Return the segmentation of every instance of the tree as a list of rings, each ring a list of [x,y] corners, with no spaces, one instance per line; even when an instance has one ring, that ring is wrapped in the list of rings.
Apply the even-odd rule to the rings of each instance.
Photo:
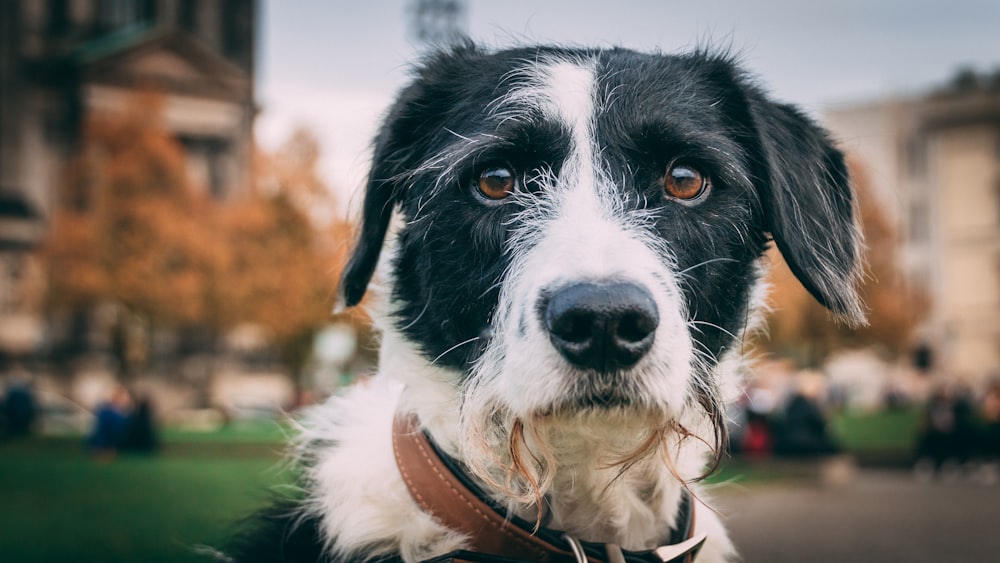
[[[223,250],[213,232],[212,201],[189,182],[182,148],[166,131],[161,122],[161,98],[153,94],[138,94],[119,115],[95,114],[84,125],[80,150],[69,166],[52,229],[43,251],[49,277],[48,309],[58,311],[89,309],[103,303],[114,303],[119,309],[113,340],[122,372],[129,375],[145,355],[145,344],[137,333],[152,324],[175,326],[198,324],[205,319],[206,294],[210,289]]]
[[[189,180],[183,150],[162,125],[159,97],[141,94],[122,113],[92,116],[85,128],[80,153],[72,162],[44,255],[50,277],[48,307],[50,311],[86,310],[111,302],[121,313],[112,341],[124,374],[128,375],[142,364],[148,330],[135,330],[151,326],[200,331],[214,351],[215,335],[247,322],[263,327],[293,374],[297,375],[311,349],[313,334],[329,320],[338,277],[346,261],[346,246],[354,231],[349,223],[333,219],[336,202],[318,174],[319,147],[313,136],[301,129],[273,154],[258,152],[254,159],[254,182],[234,201],[216,201]]]
[[[816,367],[837,350],[874,346],[889,357],[898,357],[908,352],[912,344],[912,334],[928,310],[929,303],[926,294],[906,283],[898,264],[898,233],[883,212],[870,184],[870,179],[861,162],[856,157],[848,157],[848,163],[858,196],[859,217],[866,244],[865,252],[866,270],[859,291],[869,310],[868,326],[853,328],[836,321],[799,284],[776,250],[771,251],[773,266],[768,280],[772,287],[768,336],[760,339],[759,346],[775,354],[794,358],[803,366]]]
[[[353,226],[343,221],[317,217],[328,217],[335,204],[330,192],[318,177],[315,167],[319,150],[312,136],[299,130],[275,155],[257,154],[257,185],[243,199],[227,206],[222,212],[222,229],[226,237],[227,258],[215,295],[219,325],[229,327],[242,323],[252,323],[265,327],[278,348],[285,364],[297,375],[307,359],[316,332],[330,321],[337,281],[347,258],[344,248],[353,237]]]

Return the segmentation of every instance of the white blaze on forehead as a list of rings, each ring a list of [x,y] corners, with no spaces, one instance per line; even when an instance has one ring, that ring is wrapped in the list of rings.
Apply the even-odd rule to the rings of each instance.
[[[539,68],[541,88],[540,97],[541,107],[546,116],[555,119],[568,126],[571,132],[575,151],[579,151],[578,157],[585,158],[589,155],[592,143],[591,138],[591,127],[594,111],[594,96],[595,74],[592,61],[584,62],[557,61]]]
[[[559,172],[559,181],[556,186],[550,186],[556,192],[550,195],[561,201],[559,214],[565,217],[576,216],[585,222],[577,226],[583,226],[602,217],[606,206],[601,203],[600,193],[611,186],[602,186],[594,132],[596,76],[596,62],[591,59],[561,60],[550,60],[538,66],[535,71],[539,106],[545,116],[567,127],[571,139],[570,150]]]

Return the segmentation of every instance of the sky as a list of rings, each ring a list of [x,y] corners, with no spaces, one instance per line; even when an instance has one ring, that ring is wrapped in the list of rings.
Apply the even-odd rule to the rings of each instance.
[[[777,99],[793,102],[820,117],[826,108],[894,95],[913,95],[945,83],[960,67],[972,68],[982,72],[1000,70],[1000,0],[836,0],[823,2],[802,0],[607,0],[467,0],[466,24],[471,39],[485,46],[501,47],[527,43],[557,43],[580,46],[622,46],[647,51],[682,52],[705,44],[731,50]],[[257,141],[266,148],[276,148],[296,127],[305,126],[319,138],[322,148],[321,173],[346,206],[358,204],[354,194],[366,177],[370,143],[380,118],[406,79],[422,48],[407,30],[407,12],[412,0],[263,0],[258,51],[257,97],[262,110],[256,125]]]

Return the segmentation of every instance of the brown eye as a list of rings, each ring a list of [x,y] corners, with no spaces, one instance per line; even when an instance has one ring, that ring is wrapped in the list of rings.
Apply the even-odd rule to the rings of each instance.
[[[693,167],[682,165],[671,165],[667,171],[663,181],[665,190],[668,196],[675,199],[685,201],[692,201],[703,195],[710,189],[711,185],[709,178]]]
[[[485,197],[491,200],[501,200],[507,197],[514,191],[516,184],[514,173],[510,168],[501,166],[486,169],[480,175],[478,179],[478,191]]]

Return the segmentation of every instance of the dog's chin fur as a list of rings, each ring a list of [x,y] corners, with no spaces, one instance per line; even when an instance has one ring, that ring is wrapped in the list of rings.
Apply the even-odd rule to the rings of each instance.
[[[680,425],[695,434],[707,424],[693,415],[683,421],[657,412],[631,412],[629,408],[559,411],[497,426],[466,425],[459,414],[461,399],[457,392],[460,374],[430,364],[402,337],[389,331],[383,336],[380,373],[372,379],[353,387],[347,394],[312,409],[304,421],[297,452],[307,461],[306,485],[311,494],[305,506],[319,519],[328,549],[339,557],[365,559],[399,553],[404,561],[415,562],[468,546],[467,539],[442,527],[418,507],[400,477],[391,448],[391,424],[396,413],[415,412],[436,444],[466,467],[487,494],[525,520],[536,521],[539,499],[543,499],[545,525],[588,540],[615,543],[632,550],[648,549],[662,544],[674,523],[683,487],[692,487],[697,505],[696,531],[709,535],[698,562],[728,561],[734,551],[703,490],[687,483],[701,476],[709,448],[700,438],[677,432]],[[521,451],[520,460],[511,459],[511,451]]]

